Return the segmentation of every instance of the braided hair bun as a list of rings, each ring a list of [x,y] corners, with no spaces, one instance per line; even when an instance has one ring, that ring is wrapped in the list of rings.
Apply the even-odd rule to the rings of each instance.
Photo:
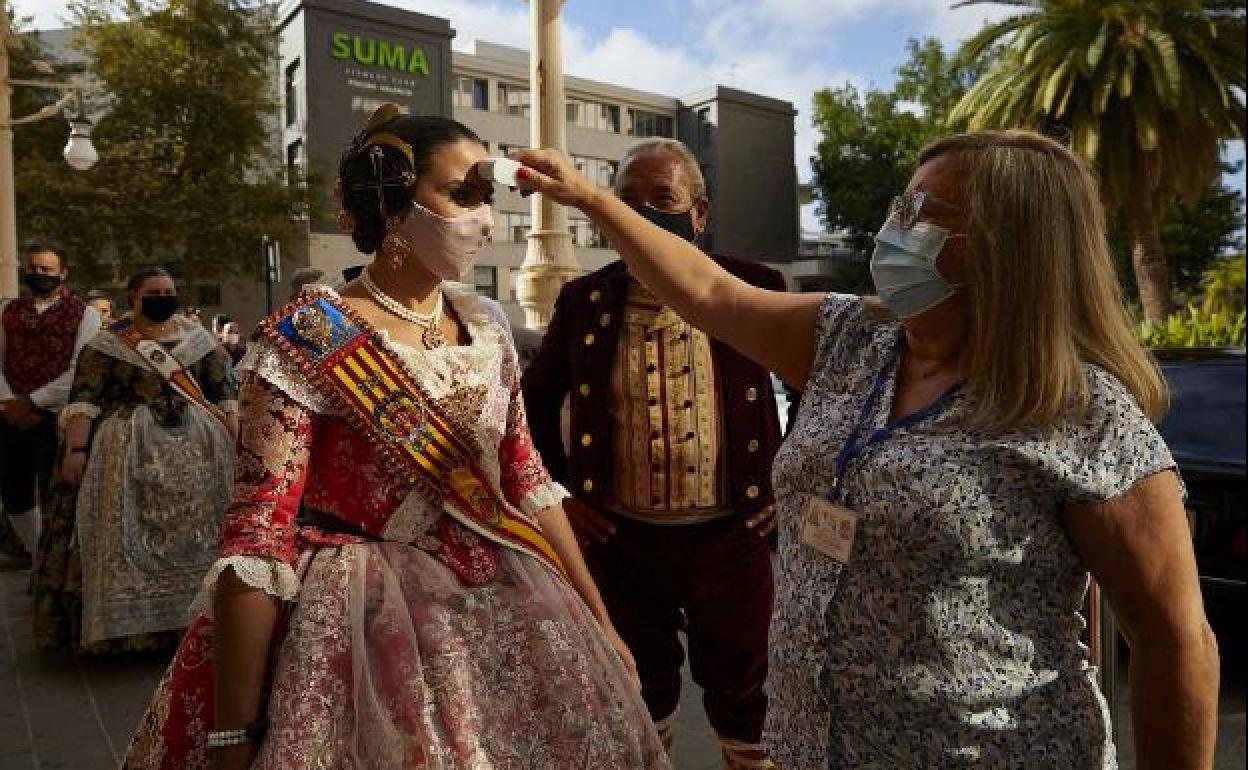
[[[405,115],[397,105],[387,104],[379,108],[341,156],[335,190],[342,207],[341,224],[350,234],[357,249],[364,254],[375,254],[384,240],[387,217],[403,216],[411,206],[416,182],[428,169],[432,153],[442,146],[464,140],[481,141],[471,129],[453,120],[438,115]]]

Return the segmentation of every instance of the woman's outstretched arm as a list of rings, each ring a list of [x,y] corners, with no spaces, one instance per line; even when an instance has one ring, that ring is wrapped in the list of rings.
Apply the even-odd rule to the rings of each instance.
[[[522,193],[542,193],[565,205],[578,207],[596,223],[629,267],[630,272],[656,296],[692,324],[727,343],[797,388],[804,388],[815,353],[815,323],[822,295],[779,292],[757,288],[729,274],[692,244],[648,222],[607,190],[594,186],[576,172],[563,155],[553,150],[533,149],[514,152],[511,157],[527,166],[518,176]]]

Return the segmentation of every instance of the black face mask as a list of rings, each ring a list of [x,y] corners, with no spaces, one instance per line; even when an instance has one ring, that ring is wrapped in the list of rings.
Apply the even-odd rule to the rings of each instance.
[[[642,216],[651,223],[690,242],[694,242],[697,237],[693,222],[693,206],[683,212],[668,212],[662,211],[647,204],[632,207]]]
[[[58,289],[62,282],[61,276],[29,272],[25,272],[22,278],[23,282],[30,291],[37,295],[47,295]]]
[[[156,322],[162,322],[171,318],[180,306],[180,298],[176,295],[149,295],[141,298],[141,312],[147,318]]]

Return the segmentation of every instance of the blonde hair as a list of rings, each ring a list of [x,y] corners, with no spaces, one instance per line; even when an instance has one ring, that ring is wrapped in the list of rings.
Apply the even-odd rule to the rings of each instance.
[[[1138,341],[1127,313],[1107,243],[1104,214],[1095,179],[1083,162],[1063,145],[1029,130],[1006,130],[960,134],[938,140],[922,149],[919,165],[941,156],[952,156],[961,184],[970,259],[967,263],[972,330],[966,377],[975,405],[974,423],[992,429],[1058,426],[1071,412],[1082,415],[1091,398],[1084,364],[1097,365],[1119,380],[1148,417],[1158,419],[1168,407],[1168,391],[1154,359]]]

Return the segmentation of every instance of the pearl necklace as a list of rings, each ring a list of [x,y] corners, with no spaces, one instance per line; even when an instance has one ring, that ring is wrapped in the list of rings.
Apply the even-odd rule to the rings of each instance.
[[[370,271],[366,269],[361,274],[361,283],[371,298],[385,310],[398,317],[423,328],[421,338],[426,348],[432,349],[446,345],[446,339],[439,326],[444,304],[444,294],[440,286],[437,290],[437,296],[433,310],[427,314],[418,313],[408,308],[384,292],[371,278]]]

